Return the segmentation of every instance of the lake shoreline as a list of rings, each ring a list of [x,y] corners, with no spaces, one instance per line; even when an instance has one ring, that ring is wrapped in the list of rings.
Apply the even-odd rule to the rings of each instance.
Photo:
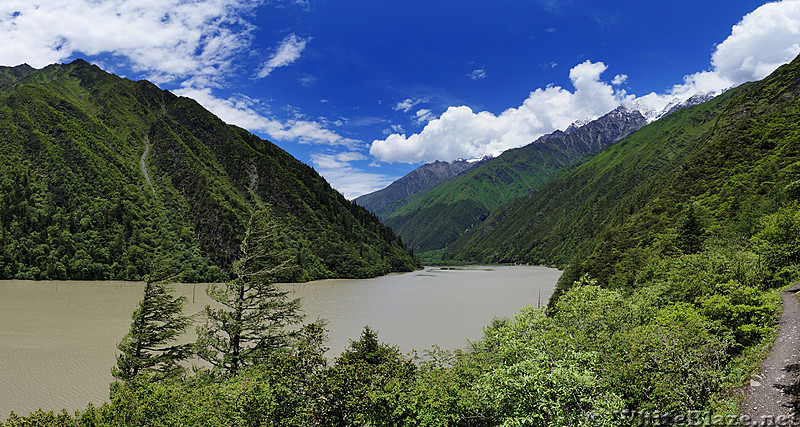
[[[68,412],[85,409],[88,403],[100,404],[108,399],[108,385],[114,380],[109,371],[115,363],[116,345],[130,327],[131,315],[141,297],[144,282],[106,281],[4,281],[0,282],[0,365],[7,369],[0,389],[0,420],[5,420],[11,411],[24,416],[40,407],[46,411],[67,408]],[[466,346],[469,340],[479,339],[485,327],[497,316],[512,316],[526,305],[546,304],[562,271],[542,267],[518,266],[474,266],[445,269],[432,265],[413,272],[391,274],[369,279],[330,279],[301,283],[279,284],[281,288],[292,292],[289,297],[302,297],[302,309],[307,314],[306,323],[322,317],[328,320],[328,359],[337,356],[368,325],[378,332],[381,341],[398,346],[403,353],[426,350],[435,345],[450,350]],[[206,284],[175,283],[175,293],[188,297],[183,310],[189,314],[198,313],[210,301],[205,293]],[[195,333],[192,327],[183,338],[192,341]]]

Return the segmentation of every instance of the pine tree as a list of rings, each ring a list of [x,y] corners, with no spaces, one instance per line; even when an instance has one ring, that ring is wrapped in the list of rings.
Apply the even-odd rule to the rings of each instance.
[[[117,358],[117,364],[112,370],[113,376],[126,382],[139,374],[150,374],[156,379],[179,375],[184,369],[177,363],[192,355],[193,344],[169,345],[193,323],[192,317],[183,315],[182,310],[186,297],[175,297],[171,295],[171,288],[162,282],[152,280],[152,274],[147,277],[142,300],[132,315],[131,329],[117,346],[121,353]]]
[[[303,317],[300,312],[300,299],[287,299],[288,292],[280,290],[273,282],[275,276],[292,268],[289,264],[293,257],[281,261],[278,242],[279,232],[278,225],[269,219],[267,214],[262,211],[252,216],[240,248],[241,256],[232,267],[233,279],[224,284],[213,284],[207,290],[207,294],[223,308],[205,307],[206,324],[198,327],[198,355],[221,371],[233,376],[243,367],[254,365],[274,352],[288,348],[295,333],[287,330],[287,326],[300,323]]]
[[[679,248],[685,253],[691,254],[699,252],[702,248],[702,244],[706,236],[706,231],[703,219],[700,212],[701,208],[695,203],[689,203],[685,209],[685,214],[678,225],[678,230],[677,243]]]

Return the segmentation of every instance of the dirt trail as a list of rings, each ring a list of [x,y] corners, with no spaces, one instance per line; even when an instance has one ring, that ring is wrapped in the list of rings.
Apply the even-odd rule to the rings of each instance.
[[[140,160],[140,165],[143,173],[149,186],[155,196],[155,191],[149,176],[146,168],[145,159],[148,153],[149,149],[149,136],[145,135],[144,141],[145,143],[145,150]]]
[[[742,425],[763,426],[800,426],[796,414],[797,404],[794,397],[798,392],[797,374],[800,369],[800,360],[797,353],[800,348],[800,303],[796,295],[800,289],[800,284],[797,284],[782,292],[783,310],[779,324],[780,328],[774,345],[766,359],[762,363],[760,372],[751,378],[749,386],[745,387],[746,396],[742,406]]]

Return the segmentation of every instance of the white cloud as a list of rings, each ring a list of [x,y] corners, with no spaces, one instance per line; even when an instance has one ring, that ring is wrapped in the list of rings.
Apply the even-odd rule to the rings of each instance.
[[[303,86],[306,87],[310,87],[317,83],[317,77],[310,75],[303,75],[302,77],[298,78],[298,82]]]
[[[652,93],[639,97],[613,88],[627,81],[627,74],[617,74],[609,85],[599,79],[606,66],[601,62],[587,61],[572,68],[569,75],[575,91],[555,86],[537,89],[518,107],[509,109],[497,115],[485,111],[475,112],[467,106],[452,106],[437,118],[430,120],[421,132],[410,135],[398,132],[372,143],[370,153],[379,161],[415,163],[423,161],[448,160],[479,157],[486,154],[496,155],[508,149],[525,145],[546,133],[565,128],[574,121],[591,119],[603,114],[622,104],[640,108],[652,118],[671,104],[681,102],[698,93],[716,93],[733,86],[765,77],[779,66],[792,60],[800,53],[800,0],[784,0],[763,5],[742,18],[732,29],[730,36],[717,46],[712,55],[709,69],[685,76],[682,82],[660,93]],[[556,67],[555,62],[546,65]]]
[[[297,141],[301,143],[309,143],[333,145],[339,145],[352,148],[358,146],[358,140],[344,137],[326,128],[318,122],[303,120],[290,120],[284,123],[274,120],[269,120],[263,130],[265,132],[273,138],[280,140],[291,141]]]
[[[265,133],[274,140],[291,141],[297,141],[301,143],[318,144],[355,148],[360,146],[359,141],[354,139],[344,137],[332,131],[319,122],[297,119],[282,121],[266,117],[256,111],[253,107],[254,101],[245,97],[239,97],[228,99],[221,99],[214,96],[209,88],[198,89],[193,87],[185,87],[174,92],[179,95],[189,97],[195,100],[227,123],[232,123],[252,131],[260,131]]]
[[[416,122],[420,124],[428,122],[434,118],[434,116],[431,111],[432,110],[426,109],[419,109],[415,114],[415,118]]]
[[[363,160],[367,160],[366,156],[359,152],[341,152],[334,154],[312,154],[311,159],[314,165],[322,169],[333,169],[349,167],[350,166],[350,162]]]
[[[303,39],[293,34],[289,34],[281,43],[271,58],[262,66],[257,75],[258,78],[263,78],[269,75],[275,69],[289,65],[298,59],[305,48],[310,38]]]
[[[26,63],[38,68],[61,61],[77,53],[89,55],[113,54],[115,59],[128,62],[133,71],[147,73],[149,79],[156,82],[168,82],[190,76],[212,83],[221,75],[233,68],[232,58],[249,46],[253,27],[242,18],[259,2],[254,0],[139,0],[135,1],[111,0],[4,0],[0,5],[0,36],[4,40],[0,47],[0,63],[6,65]]]
[[[467,77],[473,80],[478,80],[483,79],[487,77],[487,72],[483,69],[476,69],[471,72],[467,74]]]
[[[555,86],[534,90],[520,107],[507,109],[498,116],[486,111],[476,113],[467,106],[449,107],[440,117],[430,120],[420,133],[408,136],[395,133],[382,140],[373,141],[370,152],[376,158],[385,162],[402,162],[413,163],[422,161],[451,160],[458,158],[474,158],[486,155],[497,155],[508,149],[528,144],[543,134],[559,128],[565,128],[575,120],[591,117],[596,117],[609,111],[620,104],[622,95],[615,92],[613,88],[600,80],[600,74],[607,68],[604,64],[587,61],[570,69],[570,78],[575,88],[574,92]],[[417,111],[417,118],[426,117],[426,110]]]
[[[329,156],[318,156],[313,159],[334,186],[350,198],[385,187],[396,178],[368,173],[351,167],[351,162],[368,160],[365,155],[354,150],[366,148],[360,141],[340,135],[327,127],[338,123],[328,123],[325,119],[308,120],[296,114],[286,121],[267,116],[258,100],[239,95],[224,99],[213,95],[216,89],[225,86],[227,77],[242,72],[240,58],[252,48],[255,28],[251,21],[253,8],[265,4],[263,0],[2,0],[0,5],[0,65],[14,66],[23,63],[39,68],[77,56],[103,56],[104,68],[112,70],[116,68],[128,70],[158,84],[171,84],[176,94],[191,97],[225,121],[264,134],[274,140],[326,145],[352,151]],[[311,39],[289,34],[255,73],[263,78],[278,68],[293,64],[302,54]],[[306,87],[315,83],[315,76],[304,75],[297,80]],[[292,0],[299,6],[308,7],[308,0]]]
[[[312,154],[311,160],[318,172],[335,188],[341,192],[346,198],[351,200],[361,195],[376,191],[387,186],[398,178],[385,175],[366,172],[351,165],[351,162],[367,160],[365,154],[350,151],[333,154]]]
[[[389,129],[385,129],[381,132],[386,135],[389,135],[393,133],[403,133],[404,129],[402,125],[398,124],[392,124]]]
[[[397,103],[393,108],[396,111],[402,111],[407,113],[415,106],[426,101],[422,99],[415,100],[408,98],[404,100]]]
[[[731,33],[723,42],[716,46],[711,58],[711,69],[684,76],[682,83],[674,86],[662,94],[651,93],[636,99],[634,104],[642,107],[658,110],[677,100],[685,100],[697,93],[719,92],[730,87],[764,78],[781,65],[794,59],[800,52],[800,0],[784,0],[763,5],[745,16],[732,29]]]
[[[308,0],[296,0],[295,3],[299,6],[303,7],[304,8],[309,8],[310,6],[310,1]]]
[[[800,1],[791,0],[778,3],[767,3],[744,17],[741,21],[733,27],[731,35],[716,48],[711,60],[714,71],[723,79],[736,83],[764,78],[779,66],[794,59],[800,52]]]

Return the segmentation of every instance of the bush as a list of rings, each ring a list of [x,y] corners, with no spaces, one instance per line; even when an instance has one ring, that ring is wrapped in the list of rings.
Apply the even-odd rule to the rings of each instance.
[[[757,252],[761,255],[773,276],[773,286],[782,286],[786,284],[787,277],[790,273],[784,269],[793,265],[800,264],[800,207],[797,202],[792,202],[773,214],[765,216],[760,221],[761,229],[752,239]]]
[[[716,285],[716,292],[710,295],[705,296],[699,300],[700,312],[710,320],[718,322],[724,329],[724,334],[730,334],[735,342],[735,346],[732,350],[736,353],[743,348],[759,342],[772,329],[773,315],[777,309],[775,305],[768,302],[758,289],[742,285],[734,281]]]

